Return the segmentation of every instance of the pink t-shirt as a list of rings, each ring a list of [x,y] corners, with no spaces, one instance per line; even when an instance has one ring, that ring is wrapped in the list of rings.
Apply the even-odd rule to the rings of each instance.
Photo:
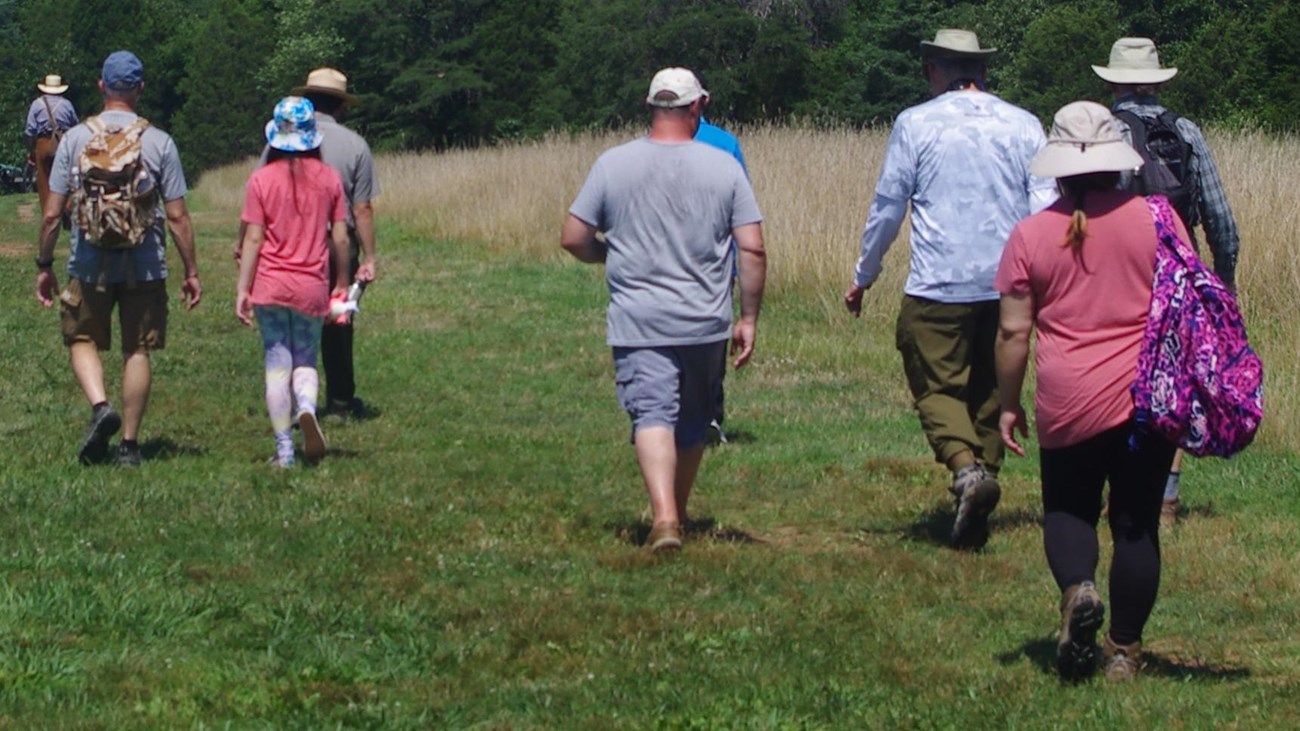
[[[1129,420],[1134,412],[1130,388],[1135,379],[1137,360],[1151,298],[1157,239],[1154,224],[1143,198],[1120,191],[1093,191],[1086,197],[1087,236],[1079,250],[1063,245],[1074,205],[1063,199],[1018,224],[1009,238],[995,280],[995,288],[1003,294],[1030,294],[1035,306],[1037,392],[1035,405],[1038,439],[1042,447],[1052,449],[1072,445]],[[1181,222],[1177,222],[1180,234],[1187,236]]]
[[[245,223],[265,227],[265,239],[260,251],[250,295],[251,304],[285,306],[314,317],[328,315],[330,286],[328,271],[330,258],[329,227],[332,222],[345,221],[347,212],[341,181],[336,171],[320,160],[311,158],[277,160],[256,170],[249,179],[241,219]]]

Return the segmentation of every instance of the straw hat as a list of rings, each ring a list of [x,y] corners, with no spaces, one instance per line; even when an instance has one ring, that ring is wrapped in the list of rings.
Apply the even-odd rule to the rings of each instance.
[[[271,148],[287,152],[302,152],[316,149],[321,145],[322,137],[316,126],[314,105],[307,99],[290,95],[280,100],[275,107],[273,119],[268,122],[265,128],[266,139]]]
[[[1064,106],[1057,112],[1046,144],[1029,163],[1029,172],[1040,177],[1059,178],[1098,172],[1118,172],[1134,170],[1142,166],[1143,159],[1122,137],[1109,110],[1100,104],[1088,101],[1077,101]]]
[[[38,90],[46,94],[59,95],[67,91],[69,87],[58,74],[49,74],[44,77],[43,81],[36,85]]]
[[[1107,82],[1118,84],[1158,84],[1166,82],[1177,74],[1177,68],[1161,68],[1155,44],[1150,38],[1121,38],[1112,45],[1108,66],[1091,66],[1097,75]]]
[[[304,96],[309,93],[329,94],[341,99],[347,104],[353,104],[357,102],[357,97],[347,92],[347,76],[336,69],[325,67],[312,70],[308,75],[306,83],[291,90],[291,94],[298,96]]]
[[[974,32],[958,29],[940,29],[936,33],[934,41],[921,41],[921,57],[926,60],[934,58],[955,58],[986,59],[997,52],[997,48],[980,48],[978,38]]]

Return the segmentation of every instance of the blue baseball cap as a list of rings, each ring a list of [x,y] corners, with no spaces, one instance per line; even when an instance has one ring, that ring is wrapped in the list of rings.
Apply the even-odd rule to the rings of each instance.
[[[102,69],[101,78],[108,89],[115,91],[129,91],[139,86],[143,81],[143,64],[136,55],[128,51],[123,50],[114,52],[105,59]]]

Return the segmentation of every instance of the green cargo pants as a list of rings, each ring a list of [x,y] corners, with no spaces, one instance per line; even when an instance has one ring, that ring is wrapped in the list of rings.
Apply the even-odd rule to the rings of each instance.
[[[964,450],[969,450],[996,473],[1002,461],[1003,449],[998,427],[999,407],[994,359],[994,347],[999,321],[999,304],[998,300],[960,304],[950,304],[904,295],[896,327],[896,345],[902,357],[904,370],[924,432],[937,460],[942,463]]]

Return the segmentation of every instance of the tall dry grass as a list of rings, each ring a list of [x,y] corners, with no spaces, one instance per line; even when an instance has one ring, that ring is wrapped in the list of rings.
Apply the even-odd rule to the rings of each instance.
[[[564,215],[593,161],[605,149],[642,133],[638,130],[575,135],[553,134],[540,141],[475,150],[380,156],[377,161],[383,192],[376,213],[419,235],[456,238],[508,253],[560,257],[558,234]],[[769,288],[815,298],[826,312],[828,325],[843,316],[838,299],[850,279],[865,215],[886,142],[885,131],[824,130],[764,126],[740,131],[755,190],[764,213],[769,257]],[[1260,132],[1214,133],[1208,134],[1240,228],[1242,247],[1237,280],[1255,346],[1265,361],[1267,376],[1267,414],[1263,439],[1292,449],[1300,448],[1300,340],[1295,336],[1300,328],[1300,264],[1290,240],[1300,232],[1300,209],[1292,182],[1300,178],[1300,140],[1279,138]],[[242,164],[209,173],[197,192],[210,206],[237,215],[242,187],[251,165]],[[873,295],[890,317],[907,269],[906,230],[886,260],[886,270]]]

